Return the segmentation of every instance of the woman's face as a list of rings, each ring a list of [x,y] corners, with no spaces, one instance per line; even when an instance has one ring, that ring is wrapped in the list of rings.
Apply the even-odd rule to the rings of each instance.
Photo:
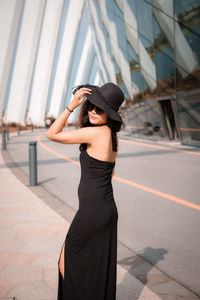
[[[108,116],[106,112],[101,113],[103,114],[98,114],[95,110],[95,108],[92,109],[94,110],[89,111],[88,109],[88,112],[89,120],[91,124],[98,125],[102,124],[107,123]]]

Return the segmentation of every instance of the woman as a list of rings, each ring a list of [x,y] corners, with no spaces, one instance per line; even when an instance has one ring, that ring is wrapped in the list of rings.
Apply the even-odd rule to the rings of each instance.
[[[46,135],[48,139],[58,142],[68,144],[80,144],[80,151],[81,177],[78,189],[79,203],[79,208],[71,224],[62,247],[58,263],[58,300],[116,300],[116,277],[117,255],[117,231],[118,213],[113,194],[113,190],[111,180],[114,173],[115,162],[117,154],[118,139],[116,133],[121,130],[122,120],[118,112],[120,106],[124,99],[124,94],[118,86],[112,83],[107,83],[100,87],[88,84],[79,86],[73,91],[74,96],[71,102],[51,126]],[[63,127],[70,114],[79,104],[83,104],[80,113],[77,124],[78,129],[75,130],[62,132]]]

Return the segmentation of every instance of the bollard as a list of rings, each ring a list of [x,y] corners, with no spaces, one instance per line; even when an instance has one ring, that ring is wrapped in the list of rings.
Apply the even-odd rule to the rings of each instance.
[[[2,150],[5,151],[6,149],[6,130],[2,130]]]
[[[7,123],[6,128],[7,140],[9,140],[9,125]]]
[[[33,129],[33,123],[31,123],[32,133],[33,131],[34,127]]]
[[[20,124],[17,124],[17,127],[18,135],[20,135]]]
[[[33,141],[31,142],[29,142],[29,184],[30,186],[34,186],[37,185],[37,142]]]

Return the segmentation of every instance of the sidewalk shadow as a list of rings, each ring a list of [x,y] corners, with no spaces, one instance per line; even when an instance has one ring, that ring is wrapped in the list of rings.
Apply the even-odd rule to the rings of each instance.
[[[120,260],[118,260],[118,264],[127,270],[126,274],[123,276],[123,280],[117,285],[117,300],[137,300],[140,296],[144,287],[148,282],[148,274],[152,268],[156,265],[158,261],[164,260],[164,255],[168,253],[167,249],[162,248],[154,249],[156,248],[147,247],[137,255],[130,256]],[[132,275],[140,281],[134,281],[133,285],[133,280]]]
[[[39,182],[38,181],[38,185],[41,185],[45,183],[56,179],[56,177],[50,177],[52,178],[48,178]]]
[[[0,169],[8,167],[8,168],[12,168],[21,167],[19,168],[28,167],[29,165],[29,161],[27,160],[25,161],[11,162],[7,162],[5,167],[5,164],[0,164]],[[71,162],[61,159],[51,159],[49,160],[38,160],[37,163],[38,166],[48,165],[57,164],[68,164]],[[75,157],[76,158],[71,158],[76,161],[78,161],[79,160]]]

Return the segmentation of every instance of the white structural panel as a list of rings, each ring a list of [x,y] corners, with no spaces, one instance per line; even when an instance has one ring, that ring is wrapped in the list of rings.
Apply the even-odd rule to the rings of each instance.
[[[51,73],[54,55],[59,26],[62,10],[63,4],[63,0],[48,0],[46,6],[41,35],[38,52],[33,81],[29,112],[26,120],[31,120],[35,125],[43,126],[45,117],[47,100]]]
[[[106,83],[108,81],[108,77],[105,69],[104,62],[103,63],[101,57],[100,53],[101,49],[99,49],[99,48],[96,36],[94,32],[94,30],[92,30],[93,41],[93,45],[95,50],[98,63],[99,68],[101,72],[103,78]]]
[[[85,40],[84,45],[82,52],[82,54],[80,58],[80,62],[78,67],[76,76],[74,84],[74,86],[81,84],[87,83],[88,81],[89,76],[89,72],[91,68],[92,63],[94,59],[94,49],[92,43],[92,38],[91,29],[89,26],[88,29]],[[70,116],[68,120],[71,122],[75,121],[76,118],[79,110],[78,107],[75,112],[72,114]]]
[[[83,49],[82,50],[82,54],[80,58],[80,61],[79,66],[77,70],[76,78],[75,79],[74,86],[85,82],[88,80],[89,74],[89,70],[93,61],[94,57],[94,50],[92,42],[92,38],[91,29],[89,26],[88,29],[85,40]]]
[[[77,34],[82,13],[83,7],[85,1],[81,0],[74,1],[70,1],[69,4],[66,18],[66,22],[61,45],[60,53],[57,66],[55,79],[53,89],[48,115],[56,117],[58,116],[62,99],[63,92],[67,89],[67,85],[68,79],[70,75],[71,63],[73,55],[74,48],[76,43]]]
[[[18,122],[24,125],[27,104],[30,86],[31,78],[34,66],[35,57],[42,19],[45,4],[45,0],[26,0],[24,10],[20,33],[19,38],[14,66],[9,93],[8,102],[5,119],[6,122],[12,122],[10,121]]]
[[[101,40],[99,41],[97,36],[96,35],[96,31],[95,33],[94,28],[92,28],[93,38],[94,46],[96,53],[98,63],[100,71],[101,71],[104,81],[107,82],[108,80],[107,72],[106,71],[104,59],[102,62],[100,51],[101,53],[101,49],[99,49],[98,43],[98,41],[100,46],[101,44]],[[98,31],[98,27],[97,22],[98,24],[97,14],[94,3],[92,0],[90,0],[88,1],[92,18],[94,22],[95,28],[97,27],[97,31]],[[113,82],[117,81],[115,80],[117,79],[113,79]]]
[[[92,84],[99,86],[103,85],[102,84],[102,82],[99,72],[96,72],[96,77],[95,75],[94,83]]]
[[[102,28],[102,24],[99,22],[97,14],[95,7],[94,1],[90,1],[90,3],[92,10],[93,14],[92,14],[95,24],[97,38],[101,46],[101,49],[103,57],[104,63],[107,69],[108,74],[109,72],[110,80],[115,83],[116,83],[116,79],[114,65],[113,60],[111,60],[111,53],[109,53],[106,47],[106,42],[104,34]]]
[[[0,39],[1,43],[0,50],[0,116],[1,118],[6,94],[7,84],[8,86],[9,73],[11,66],[14,48],[16,37],[19,20],[23,1],[18,1],[19,4],[17,6],[15,0],[1,0],[0,3]]]

